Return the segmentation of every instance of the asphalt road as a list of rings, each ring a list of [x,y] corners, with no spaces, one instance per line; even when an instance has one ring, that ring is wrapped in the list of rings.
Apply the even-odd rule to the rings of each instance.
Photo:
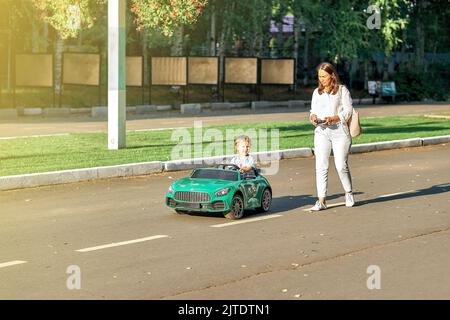
[[[126,124],[127,130],[148,130],[165,128],[192,127],[194,120],[201,120],[204,126],[255,122],[276,121],[306,121],[309,113],[309,109],[290,110],[286,108],[281,108],[277,110],[272,109],[255,112],[248,109],[229,112],[202,113],[197,116],[190,116],[174,114],[157,117],[152,115],[136,116],[129,116]],[[56,134],[98,132],[107,132],[107,121],[84,116],[72,116],[64,118],[33,116],[28,116],[13,120],[0,119],[0,137],[7,137]],[[362,117],[397,116],[408,115],[441,114],[450,112],[450,105],[446,103],[436,103],[430,104],[413,103],[407,104],[366,105],[356,106]]]
[[[249,214],[238,225],[224,218],[202,215],[176,215],[164,206],[164,194],[172,180],[185,176],[188,172],[176,172],[124,179],[120,178],[90,182],[0,192],[0,299],[295,299],[450,299],[450,172],[449,168],[450,144],[350,155],[350,162],[358,205],[352,208],[344,207],[342,191],[335,170],[331,169],[329,195],[329,210],[317,213],[304,211],[314,203],[313,159],[281,160],[278,174],[268,177],[275,191],[271,213],[265,215]],[[379,289],[368,289],[367,282],[372,275],[366,272],[371,265],[379,267]],[[75,268],[79,268],[80,277],[74,280]]]

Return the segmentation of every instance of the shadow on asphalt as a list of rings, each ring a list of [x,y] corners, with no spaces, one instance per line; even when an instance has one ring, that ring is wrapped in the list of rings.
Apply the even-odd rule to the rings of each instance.
[[[274,214],[285,212],[303,207],[308,205],[312,206],[317,201],[317,197],[309,194],[307,195],[292,195],[280,197],[273,198],[271,208],[268,212],[263,214],[264,216]],[[223,218],[223,215],[221,214],[194,212],[190,212],[189,215],[196,216],[214,217],[219,218]],[[245,211],[245,215],[243,219],[262,215],[257,210],[249,209]],[[339,199],[340,198],[344,201],[345,193],[340,193],[327,196],[327,201]],[[359,195],[363,194],[363,192],[354,192],[354,195]]]
[[[313,206],[318,197],[308,194],[306,195],[291,195],[273,198],[272,202],[272,206],[269,212],[268,212],[263,215],[267,215],[285,212],[303,207],[309,205]],[[356,201],[355,206],[361,206],[373,203],[379,203],[388,201],[392,201],[442,193],[446,192],[450,192],[450,183],[444,183],[446,184],[441,184],[422,189],[400,194],[375,198],[366,200]],[[200,213],[189,213],[189,215],[222,218],[224,218],[222,214]],[[335,200],[340,198],[344,199],[344,193],[334,194],[327,197],[327,201]],[[257,215],[259,214],[254,210],[246,210],[244,219]],[[359,195],[364,194],[364,192],[354,192],[354,195]]]
[[[398,200],[411,198],[423,196],[430,195],[438,194],[446,192],[450,192],[450,183],[441,184],[432,186],[428,188],[421,189],[405,193],[383,197],[379,197],[371,199],[359,201],[356,202],[355,206],[360,206],[373,203],[378,203],[382,202]]]
[[[274,198],[272,203],[272,207],[269,213],[278,213],[288,211],[299,208],[309,205],[314,205],[318,197],[309,194],[307,195],[300,195],[292,196],[292,195]],[[338,193],[340,194],[335,194],[327,196],[327,202],[331,200],[339,199],[340,198],[344,199],[345,193]],[[358,195],[363,194],[363,192],[354,192],[354,195]]]

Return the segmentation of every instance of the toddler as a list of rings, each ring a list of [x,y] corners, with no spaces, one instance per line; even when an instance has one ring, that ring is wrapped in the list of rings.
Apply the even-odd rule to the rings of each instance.
[[[237,154],[231,159],[230,163],[236,165],[240,167],[240,172],[242,173],[250,171],[254,167],[255,163],[253,157],[249,153],[250,148],[251,144],[251,141],[249,137],[245,135],[240,135],[235,139],[234,143]]]

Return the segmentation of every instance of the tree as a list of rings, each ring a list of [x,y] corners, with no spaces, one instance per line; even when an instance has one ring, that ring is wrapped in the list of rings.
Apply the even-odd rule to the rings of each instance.
[[[135,14],[135,20],[138,30],[145,28],[159,28],[166,36],[171,36],[176,28],[183,24],[192,24],[196,22],[209,0],[130,0],[131,11]],[[99,9],[100,5],[106,4],[107,0],[32,0],[35,6],[40,10],[42,19],[50,24],[54,29],[58,31],[62,39],[72,38],[77,37],[80,29],[89,29],[94,25],[96,18],[95,11]]]
[[[178,27],[183,24],[194,24],[201,14],[203,9],[207,4],[209,0],[131,0],[131,9],[135,14],[136,18],[135,21],[139,29],[146,28],[157,28],[161,30],[164,35],[171,36]]]
[[[382,24],[381,25],[381,45],[384,49],[386,56],[389,56],[398,45],[402,43],[402,36],[401,31],[408,25],[408,12],[409,0],[375,0],[370,3],[377,6],[380,10]]]
[[[320,31],[319,46],[324,57],[329,57],[333,63],[338,63],[344,60],[355,58],[358,54],[359,49],[365,46],[364,38],[364,34],[367,30],[365,23],[366,18],[363,12],[356,9],[354,1],[344,0],[336,3],[331,0],[326,6],[326,10],[322,10],[322,14],[319,21],[321,27]]]
[[[294,35],[295,39],[294,52],[293,56],[297,61],[298,66],[302,65],[303,75],[303,84],[307,85],[309,81],[308,77],[310,44],[310,39],[314,31],[317,32],[319,27],[317,23],[319,19],[322,9],[320,3],[313,0],[291,0],[290,6],[294,16]],[[303,60],[300,64],[300,54],[299,49],[301,40],[303,40]],[[304,38],[300,39],[302,32],[302,28],[303,26]]]
[[[77,36],[81,28],[90,28],[94,25],[95,17],[93,10],[95,11],[97,5],[105,4],[107,0],[77,0],[76,2],[72,0],[32,0],[35,5],[41,12],[41,17],[44,21],[49,23],[54,29],[58,31],[62,39],[73,38]]]
[[[372,38],[375,40],[371,48],[372,50],[378,48],[384,51],[383,81],[388,79],[388,64],[389,58],[396,47],[402,43],[403,32],[402,32],[408,23],[408,8],[410,4],[408,0],[375,0],[370,3],[380,9],[381,21],[381,31],[376,33],[377,38]]]
[[[420,1],[416,0],[412,2],[409,10],[410,20],[405,46],[414,50],[415,56],[414,67],[421,71],[426,71],[427,65],[425,62],[425,48],[427,48],[433,53],[440,51],[448,51],[449,47],[449,33],[442,30],[446,26],[448,31],[448,23],[450,16],[450,8],[447,1],[441,0],[428,1],[424,0]],[[433,59],[436,57],[433,55]]]

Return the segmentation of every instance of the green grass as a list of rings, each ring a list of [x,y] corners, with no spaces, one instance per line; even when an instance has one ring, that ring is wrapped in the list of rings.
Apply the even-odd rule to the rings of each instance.
[[[107,133],[77,134],[71,134],[66,136],[34,137],[0,140],[0,176],[52,171],[150,161],[160,160],[165,161],[171,159],[171,153],[175,147],[180,147],[179,140],[171,140],[173,130],[160,130],[162,131],[127,132],[127,148],[119,150],[107,150]],[[203,142],[202,147],[204,151],[209,148],[213,150],[211,154],[199,153],[199,145],[192,145],[194,138],[193,129],[188,130],[193,141],[181,141],[188,144],[183,145],[194,152],[181,158],[196,157],[227,154],[226,150],[232,150],[232,146],[234,134],[230,135],[224,147],[220,148],[226,138],[226,129],[255,130],[256,134],[261,129],[267,129],[268,134],[267,147],[260,148],[255,142],[252,147],[252,151],[262,151],[275,149],[276,145],[271,144],[270,129],[279,129],[279,149],[286,149],[313,146],[313,127],[307,122],[276,122],[239,125],[230,125],[206,127],[202,128],[204,136],[208,129],[216,129],[222,133],[219,143],[212,145],[208,142]],[[363,135],[353,140],[353,144],[442,135],[450,135],[450,120],[421,117],[385,117],[381,118],[362,118]]]

